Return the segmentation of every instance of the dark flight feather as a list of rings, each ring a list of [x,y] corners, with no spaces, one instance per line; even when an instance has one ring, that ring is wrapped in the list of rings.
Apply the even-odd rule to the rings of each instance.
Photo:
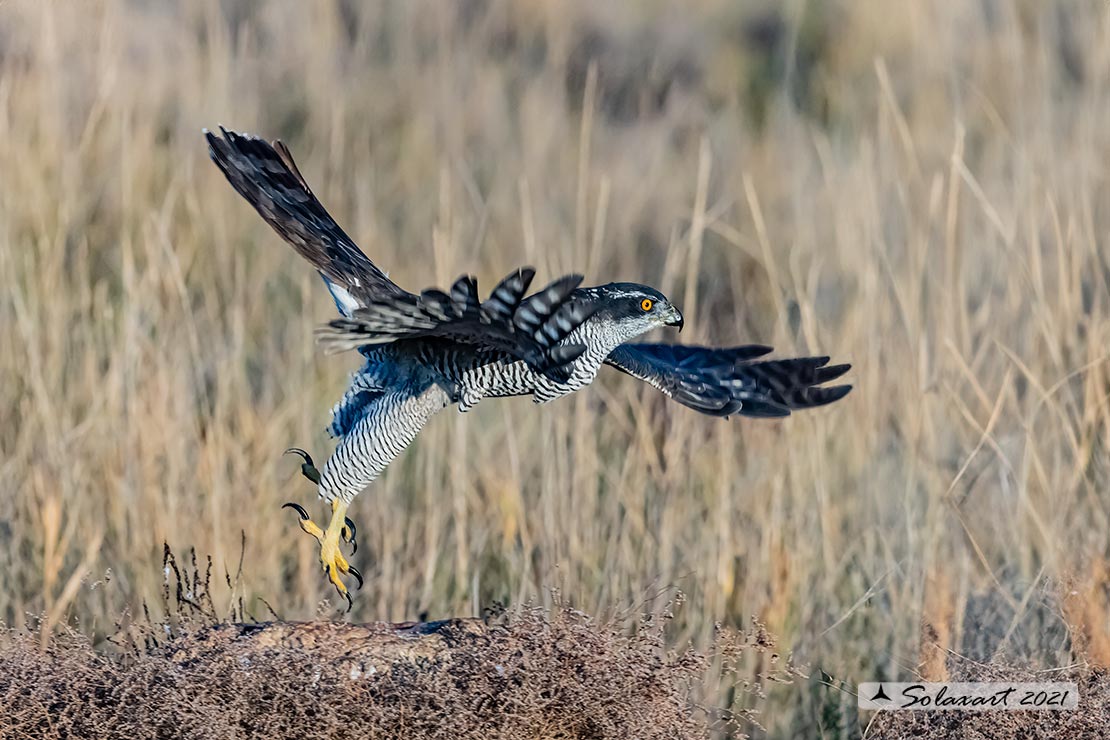
[[[828,356],[752,362],[772,350],[760,344],[721,349],[687,345],[625,344],[616,348],[606,359],[607,364],[651,384],[675,400],[702,413],[717,416],[743,415],[757,417],[780,417],[789,415],[791,411],[823,405],[840,399],[851,390],[850,384],[821,388],[822,384],[840,377],[851,368],[848,364],[828,366]]]
[[[313,194],[285,145],[278,141],[271,144],[261,139],[220,128],[220,135],[205,131],[210,156],[232,185],[286,241],[324,276],[344,317],[319,330],[320,341],[330,352],[429,336],[502,350],[558,381],[570,376],[570,363],[584,352],[582,345],[556,346],[593,313],[583,303],[572,300],[572,293],[583,278],[575,275],[560,278],[530,297],[524,298],[535,272],[522,267],[505,278],[484,303],[479,301],[476,280],[470,276],[459,277],[447,292],[430,288],[417,296],[396,286],[352,241]],[[335,290],[336,285],[354,300],[346,306],[347,297]]]
[[[262,139],[221,129],[219,136],[205,130],[210,156],[232,185],[258,212],[271,227],[331,282],[343,288],[361,305],[380,299],[409,295],[386,276],[355,244],[339,226],[314,195],[297,168],[287,147],[279,141],[271,144]]]

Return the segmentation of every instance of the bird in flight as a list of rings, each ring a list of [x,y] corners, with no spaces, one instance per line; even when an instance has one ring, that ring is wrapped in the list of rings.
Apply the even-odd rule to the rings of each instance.
[[[712,416],[780,417],[835,401],[848,394],[851,385],[822,386],[849,371],[849,364],[828,365],[829,357],[760,360],[772,349],[758,344],[725,348],[631,342],[654,327],[683,327],[683,314],[659,290],[630,282],[581,288],[582,275],[565,275],[529,295],[535,270],[525,267],[511,272],[481,301],[474,277],[462,275],[447,290],[427,289],[416,295],[399,287],[358,248],[313,194],[285,145],[219,128],[220,135],[205,130],[210,156],[232,185],[285,240],[319,272],[342,316],[317,330],[318,342],[328,351],[358,350],[364,362],[333,411],[329,432],[340,441],[321,471],[304,450],[290,448],[303,458],[302,470],[332,509],[329,525],[322,530],[299,504],[285,504],[298,512],[301,528],[319,541],[321,567],[350,608],[352,600],[343,576],[363,577],[341,554],[340,540],[354,544],[355,526],[346,515],[349,505],[414,439],[434,414],[454,403],[464,412],[485,398],[531,395],[536,403],[546,403],[588,386],[604,364],[644,381],[685,406]]]

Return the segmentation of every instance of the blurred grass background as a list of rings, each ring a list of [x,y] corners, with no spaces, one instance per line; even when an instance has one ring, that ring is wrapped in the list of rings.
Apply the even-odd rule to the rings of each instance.
[[[854,699],[839,682],[943,673],[947,650],[984,660],[1000,652],[1052,666],[1080,658],[1110,664],[1110,171],[1110,13],[1105,2],[1014,0],[591,2],[585,0],[354,2],[30,2],[0,5],[0,621],[20,626],[34,613],[101,633],[162,588],[162,543],[197,549],[234,573],[246,532],[242,594],[260,617],[267,599],[285,619],[332,613],[312,542],[278,506],[315,495],[282,450],[296,443],[326,460],[328,414],[356,360],[315,354],[311,330],[335,312],[320,281],[236,195],[208,161],[200,130],[220,124],[288,142],[315,191],[365,251],[404,286],[418,289],[470,270],[486,285],[517,264],[535,264],[542,278],[580,269],[592,284],[622,278],[656,285],[686,311],[684,342],[773,344],[780,354],[829,354],[854,364],[855,392],[837,405],[777,422],[704,419],[630,379],[607,371],[591,390],[537,411],[528,400],[485,402],[466,416],[447,410],[353,507],[362,546],[354,561],[369,578],[350,618],[397,620],[474,613],[493,600],[550,602],[550,588],[593,614],[631,606],[661,609],[670,586],[686,593],[676,645],[758,615],[811,672],[810,683],[774,689],[761,721],[780,736],[855,727]]]

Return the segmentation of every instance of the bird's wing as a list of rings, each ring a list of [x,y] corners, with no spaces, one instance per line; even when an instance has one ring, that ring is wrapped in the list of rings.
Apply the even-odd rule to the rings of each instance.
[[[322,274],[341,312],[347,316],[354,307],[368,304],[373,301],[411,295],[398,286],[365,255],[339,226],[314,195],[298,169],[287,147],[278,140],[272,144],[262,139],[221,128],[219,136],[205,130],[210,156],[232,185],[259,213],[269,225]]]
[[[752,362],[756,358],[771,352],[771,347],[752,345],[730,348],[712,348],[696,346],[651,344],[622,344],[612,351],[604,362],[626,373],[645,381],[680,403],[708,415],[721,416],[741,415],[757,417],[777,417],[789,415],[791,411],[823,405],[840,399],[850,391],[851,385],[820,387],[825,383],[841,376],[851,367],[847,364],[828,366],[829,357],[816,357]]]
[[[593,313],[591,306],[575,297],[575,290],[583,278],[577,274],[557,279],[538,292],[524,297],[535,271],[522,267],[500,282],[485,302],[479,302],[476,279],[469,276],[460,277],[447,292],[436,289],[425,290],[418,296],[406,295],[379,299],[354,311],[350,318],[335,320],[317,330],[318,340],[326,351],[334,352],[413,339],[437,338],[501,351],[526,362],[539,372],[561,382],[569,376],[572,362],[585,351],[585,345],[563,341]]]

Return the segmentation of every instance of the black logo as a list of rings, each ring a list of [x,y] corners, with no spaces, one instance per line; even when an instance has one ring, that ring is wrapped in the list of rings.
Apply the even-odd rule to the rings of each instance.
[[[871,701],[877,701],[881,700],[886,701],[891,701],[890,697],[885,693],[884,689],[881,683],[878,690],[875,695],[871,697]]]

